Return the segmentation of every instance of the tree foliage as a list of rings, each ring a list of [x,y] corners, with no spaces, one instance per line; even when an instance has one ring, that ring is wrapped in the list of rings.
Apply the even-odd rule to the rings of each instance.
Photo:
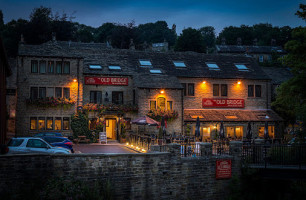
[[[215,32],[215,28],[211,26],[206,26],[199,29],[199,31],[200,31],[203,38],[205,50],[207,48],[214,48],[215,46],[216,39]]]
[[[183,30],[181,35],[179,36],[175,45],[175,50],[178,51],[188,51],[201,52],[205,52],[205,49],[204,40],[202,36],[200,31],[192,28],[188,28]]]

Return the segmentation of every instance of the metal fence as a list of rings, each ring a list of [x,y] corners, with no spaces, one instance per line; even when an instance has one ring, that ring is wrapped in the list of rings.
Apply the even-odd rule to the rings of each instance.
[[[306,168],[306,145],[266,145],[244,144],[242,151],[242,158],[245,165],[250,166],[262,168],[266,168],[270,167],[277,168]]]

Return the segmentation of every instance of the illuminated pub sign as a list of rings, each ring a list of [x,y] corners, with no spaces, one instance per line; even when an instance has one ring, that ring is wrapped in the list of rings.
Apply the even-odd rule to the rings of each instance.
[[[216,179],[226,179],[231,178],[232,167],[232,163],[230,159],[226,159],[222,160],[216,160]]]
[[[85,77],[85,84],[88,85],[118,85],[123,86],[121,85],[127,86],[128,84],[128,78],[116,77]]]
[[[232,108],[244,108],[244,99],[207,99],[203,98],[202,101],[202,106],[203,108],[212,107]]]

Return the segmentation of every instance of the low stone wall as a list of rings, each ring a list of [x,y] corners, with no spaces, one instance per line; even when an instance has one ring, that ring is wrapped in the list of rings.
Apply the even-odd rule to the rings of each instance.
[[[53,177],[61,177],[68,178],[72,176],[85,182],[91,183],[96,180],[110,181],[113,191],[115,199],[200,199],[225,199],[228,192],[227,190],[230,179],[224,180],[216,180],[215,175],[216,159],[225,158],[232,159],[232,175],[239,175],[240,171],[240,165],[239,150],[232,150],[233,156],[213,157],[210,151],[206,152],[205,145],[200,145],[204,156],[200,157],[181,158],[179,153],[179,144],[169,145],[169,152],[163,153],[131,154],[85,154],[63,155],[14,155],[0,156],[0,195],[5,192],[16,191],[21,187],[28,187],[31,182],[40,181],[44,182]],[[240,144],[234,144],[232,148],[241,148]]]

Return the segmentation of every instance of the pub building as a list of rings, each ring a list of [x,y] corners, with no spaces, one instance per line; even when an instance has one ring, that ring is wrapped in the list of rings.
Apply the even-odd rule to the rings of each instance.
[[[271,108],[271,80],[252,58],[243,56],[209,55],[191,52],[160,52],[111,49],[104,44],[69,42],[62,42],[54,40],[41,45],[29,45],[21,44],[19,48],[18,65],[18,97],[17,114],[18,122],[17,135],[31,135],[37,132],[48,131],[59,131],[68,135],[73,133],[70,127],[71,115],[78,109],[89,110],[89,128],[94,130],[99,123],[103,123],[108,138],[118,140],[121,133],[123,123],[126,130],[137,132],[144,130],[148,133],[157,133],[158,129],[154,127],[143,127],[131,124],[130,121],[145,115],[157,119],[164,115],[167,121],[167,133],[179,135],[194,135],[195,121],[199,116],[201,127],[201,135],[203,139],[214,139],[223,121],[226,136],[233,139],[241,139],[246,136],[247,123],[251,123],[253,137],[263,137],[264,125],[267,120],[269,124],[269,134],[271,138],[279,137],[280,131],[277,126],[283,121]],[[69,99],[71,106],[65,109],[64,106],[54,106],[42,107],[35,101],[55,96]]]

